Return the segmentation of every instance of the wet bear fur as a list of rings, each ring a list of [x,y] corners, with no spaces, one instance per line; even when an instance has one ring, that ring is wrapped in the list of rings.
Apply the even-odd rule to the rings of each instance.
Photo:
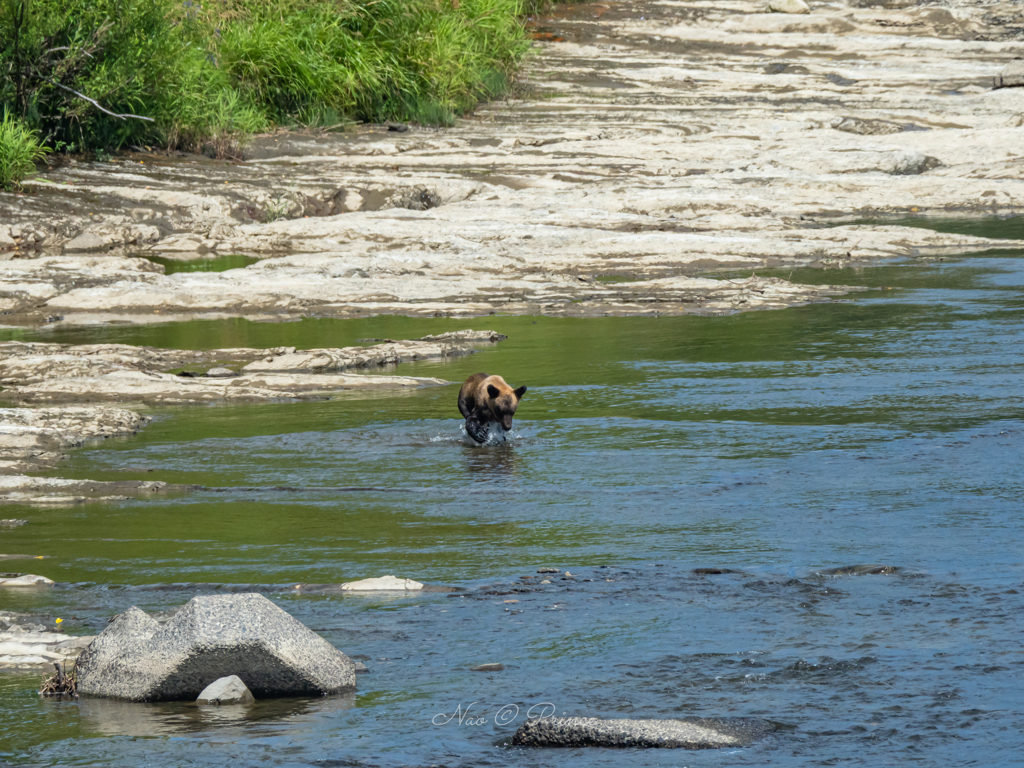
[[[525,385],[515,389],[508,385],[501,376],[485,374],[481,372],[469,377],[461,387],[458,398],[458,407],[460,412],[466,419],[466,430],[472,439],[479,443],[485,443],[488,439],[489,423],[497,423],[506,432],[512,429],[512,419],[520,400],[528,389]]]

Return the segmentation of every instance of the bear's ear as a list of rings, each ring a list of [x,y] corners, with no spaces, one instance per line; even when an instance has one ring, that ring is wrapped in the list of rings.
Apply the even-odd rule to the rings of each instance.
[[[517,399],[518,400],[522,399],[523,395],[527,392],[527,387],[524,385],[514,390],[514,393]]]
[[[499,390],[493,385],[488,385],[487,390],[488,394],[491,399],[497,399],[500,394]]]

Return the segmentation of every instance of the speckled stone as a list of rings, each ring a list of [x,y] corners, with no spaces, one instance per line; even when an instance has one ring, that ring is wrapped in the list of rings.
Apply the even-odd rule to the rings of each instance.
[[[211,683],[224,676],[237,675],[257,698],[329,694],[355,689],[354,664],[348,657],[260,594],[196,596],[164,625],[134,606],[119,616],[84,650],[77,663],[79,693],[134,701],[193,700]]]
[[[513,745],[540,747],[618,747],[703,749],[745,746],[775,731],[775,726],[770,722],[755,718],[703,718],[692,717],[679,719],[649,719],[543,718],[528,721],[518,729],[513,739]]]

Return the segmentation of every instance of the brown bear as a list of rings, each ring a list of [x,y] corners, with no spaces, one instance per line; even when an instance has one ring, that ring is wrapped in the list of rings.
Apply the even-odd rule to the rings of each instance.
[[[501,376],[487,374],[482,372],[470,376],[461,387],[458,398],[458,407],[460,412],[466,419],[466,430],[472,439],[479,443],[487,442],[489,435],[489,424],[496,423],[506,432],[512,429],[512,419],[520,400],[528,389],[525,385],[513,390]]]

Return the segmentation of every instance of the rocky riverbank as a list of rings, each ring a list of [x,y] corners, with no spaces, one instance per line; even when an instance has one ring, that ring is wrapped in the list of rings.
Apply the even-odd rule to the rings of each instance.
[[[901,2],[811,3],[809,14],[767,13],[760,2],[583,3],[537,21],[537,36],[547,41],[529,69],[524,99],[486,106],[450,131],[372,127],[318,137],[281,134],[257,139],[243,163],[137,152],[94,163],[72,163],[42,176],[25,196],[0,195],[0,296],[4,309],[20,322],[87,322],[213,315],[356,315],[380,313],[478,315],[493,312],[568,314],[719,313],[826,300],[845,291],[753,277],[723,279],[723,269],[750,275],[763,266],[838,265],[869,259],[992,248],[996,242],[905,227],[849,223],[914,215],[1011,215],[1024,211],[1024,109],[1019,88],[992,88],[997,75],[1023,52],[1024,11],[1015,3],[908,4]],[[244,269],[170,274],[146,258],[201,260],[244,253],[260,260]]]

